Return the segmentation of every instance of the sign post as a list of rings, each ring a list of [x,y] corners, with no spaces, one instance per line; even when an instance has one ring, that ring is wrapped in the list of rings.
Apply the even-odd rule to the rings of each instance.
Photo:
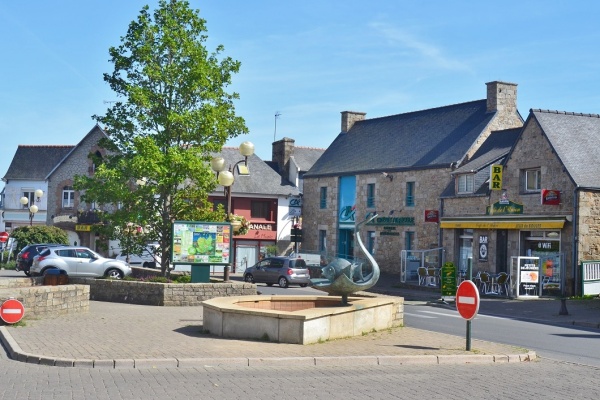
[[[467,320],[466,333],[466,350],[471,351],[471,320],[477,315],[480,302],[479,292],[476,285],[471,280],[466,280],[461,283],[458,288],[456,294],[456,306],[459,313],[463,318]]]
[[[0,318],[5,322],[9,324],[13,324],[19,322],[23,318],[24,314],[24,306],[20,301],[13,298],[10,298],[2,303],[0,307]]]

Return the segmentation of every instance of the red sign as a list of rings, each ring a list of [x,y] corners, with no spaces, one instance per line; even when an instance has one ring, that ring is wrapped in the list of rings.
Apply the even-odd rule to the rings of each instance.
[[[4,243],[5,242],[8,240],[9,236],[10,235],[6,232],[0,232],[0,242]]]
[[[479,292],[477,286],[471,281],[466,280],[461,283],[458,288],[456,294],[456,306],[459,313],[464,319],[469,320],[473,319],[477,315],[480,302]]]
[[[542,189],[541,194],[541,203],[544,205],[559,205],[560,203],[560,191],[556,190]]]
[[[19,322],[23,318],[24,314],[24,308],[23,304],[19,301],[15,299],[9,299],[4,302],[0,307],[0,318],[5,322],[9,324],[13,324]]]
[[[425,222],[439,222],[439,211],[437,210],[425,210]]]

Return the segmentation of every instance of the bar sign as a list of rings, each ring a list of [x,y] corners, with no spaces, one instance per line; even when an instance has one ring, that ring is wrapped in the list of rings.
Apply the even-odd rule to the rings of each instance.
[[[503,166],[500,164],[492,164],[490,167],[490,176],[489,189],[492,190],[502,190],[502,180]]]

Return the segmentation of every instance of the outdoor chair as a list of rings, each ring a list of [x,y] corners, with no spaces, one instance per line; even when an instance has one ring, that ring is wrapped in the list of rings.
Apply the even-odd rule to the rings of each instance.
[[[491,278],[488,272],[481,272],[479,276],[481,284],[480,291],[485,294],[489,293],[491,290]]]
[[[508,278],[508,274],[504,272],[500,272],[497,277],[496,280],[495,284],[496,288],[494,289],[499,293],[497,294],[502,294],[503,291],[507,297],[509,295],[509,291],[507,285]]]
[[[427,269],[424,267],[419,267],[418,269],[418,273],[419,285],[425,285],[427,280]]]

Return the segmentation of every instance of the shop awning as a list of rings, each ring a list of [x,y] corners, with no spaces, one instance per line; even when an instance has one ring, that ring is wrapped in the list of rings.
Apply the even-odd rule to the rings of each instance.
[[[567,219],[567,216],[528,216],[522,215],[512,216],[488,216],[466,217],[442,217],[440,223],[440,227],[444,229],[512,229],[527,230],[550,229],[562,229]]]

